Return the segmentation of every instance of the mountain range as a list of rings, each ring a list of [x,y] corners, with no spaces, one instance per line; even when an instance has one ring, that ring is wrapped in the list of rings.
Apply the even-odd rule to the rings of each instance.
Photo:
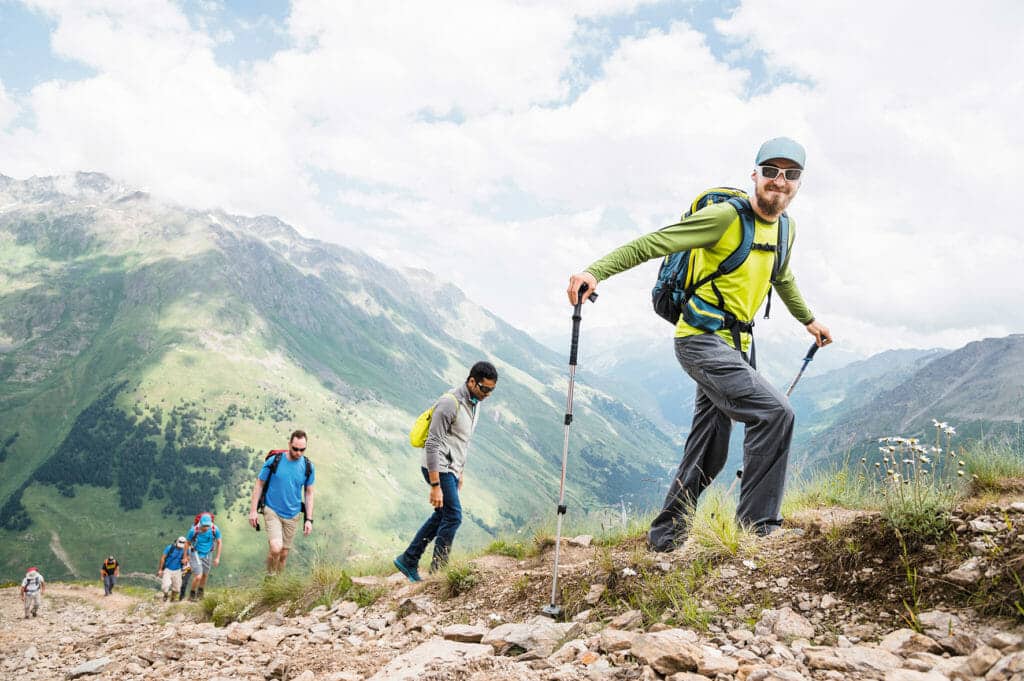
[[[316,533],[311,541],[298,540],[297,559],[359,560],[400,548],[430,511],[419,470],[419,451],[408,446],[407,433],[417,415],[447,389],[463,381],[472,362],[489,358],[499,368],[498,390],[484,405],[466,473],[461,546],[472,546],[553,518],[559,478],[567,381],[566,361],[426,271],[400,271],[345,246],[308,239],[277,218],[240,216],[176,206],[92,172],[66,177],[0,179],[0,532],[8,549],[0,559],[0,576],[20,575],[27,560],[57,577],[93,575],[102,558],[113,552],[130,571],[153,571],[162,546],[186,530],[194,513],[211,509],[225,537],[224,570],[228,578],[259,567],[266,540],[249,529],[245,518],[252,481],[267,449],[285,446],[291,429],[309,431],[309,453],[317,469]],[[573,513],[599,515],[625,501],[645,508],[661,495],[661,471],[674,456],[670,437],[595,381],[579,381],[576,388],[567,503]]]
[[[408,446],[407,433],[417,415],[447,389],[461,382],[473,361],[490,358],[499,368],[498,390],[484,405],[463,488],[464,523],[456,545],[468,548],[553,521],[561,460],[567,375],[565,354],[549,349],[425,270],[398,270],[351,247],[309,239],[273,216],[248,217],[172,204],[93,172],[18,181],[0,175],[0,536],[8,549],[0,555],[0,579],[23,574],[26,563],[40,565],[50,578],[93,576],[105,555],[116,554],[128,572],[153,572],[161,547],[186,530],[195,512],[212,509],[225,538],[223,579],[259,572],[266,539],[250,530],[245,519],[253,479],[267,449],[283,447],[295,427],[310,432],[309,454],[318,469],[315,536],[297,541],[295,561],[379,559],[400,548],[429,511],[417,451]],[[867,358],[835,346],[817,355],[792,397],[798,420],[791,459],[800,470],[840,463],[887,435],[927,437],[935,419],[956,425],[962,442],[997,437],[1020,449],[1024,399],[1024,334],[976,341],[958,349],[891,350]],[[676,364],[667,327],[662,351],[649,339],[588,329],[581,349],[567,486],[569,513],[603,524],[627,505],[635,514],[659,505],[689,426],[694,388]],[[792,379],[809,339],[758,337],[759,368],[781,389]],[[737,427],[725,480],[741,465],[742,427]]]

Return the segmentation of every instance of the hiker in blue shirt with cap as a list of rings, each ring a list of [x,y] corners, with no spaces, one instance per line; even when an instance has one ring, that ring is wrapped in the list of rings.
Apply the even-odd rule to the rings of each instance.
[[[222,545],[221,534],[216,526],[210,513],[202,513],[197,524],[190,528],[186,536],[187,540],[195,549],[192,560],[193,581],[189,596],[189,600],[196,600],[203,597],[209,574],[212,568],[219,565],[220,556]],[[212,552],[216,547],[216,555]]]

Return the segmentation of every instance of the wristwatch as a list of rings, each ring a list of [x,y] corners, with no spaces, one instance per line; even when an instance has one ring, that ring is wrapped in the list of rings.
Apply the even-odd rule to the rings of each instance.
[[[431,482],[429,483],[431,487],[438,487],[440,486],[440,482],[439,481],[437,482]]]

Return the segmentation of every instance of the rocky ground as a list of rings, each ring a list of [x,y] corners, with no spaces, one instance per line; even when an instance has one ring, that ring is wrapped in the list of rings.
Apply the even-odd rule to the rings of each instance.
[[[698,559],[692,546],[668,555],[649,555],[637,539],[611,547],[589,546],[585,536],[563,544],[564,623],[537,615],[548,599],[551,552],[525,560],[488,555],[475,561],[476,582],[459,596],[450,596],[443,577],[413,585],[396,578],[359,578],[364,584],[385,586],[386,594],[368,608],[343,600],[296,617],[273,611],[220,628],[202,620],[198,606],[120,595],[104,598],[100,587],[51,584],[39,619],[23,620],[16,588],[0,590],[0,679],[117,678],[203,681],[232,679],[330,681],[403,679],[468,681],[612,679],[754,681],[812,679],[1024,681],[1024,589],[1015,579],[1024,569],[1024,504],[1017,495],[962,509],[955,519],[956,539],[934,544],[896,539],[883,531],[876,515],[843,511],[819,512],[797,519],[792,530],[763,539],[749,551],[729,559]],[[689,578],[685,595],[671,588]]]

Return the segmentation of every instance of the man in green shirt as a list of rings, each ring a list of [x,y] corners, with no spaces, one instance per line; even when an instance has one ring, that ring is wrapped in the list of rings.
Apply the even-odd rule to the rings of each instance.
[[[734,316],[738,323],[713,333],[690,325],[681,314],[675,329],[675,353],[684,370],[697,384],[694,418],[681,463],[663,505],[648,534],[648,547],[655,551],[671,551],[686,541],[688,512],[726,463],[732,420],[745,423],[744,470],[736,519],[763,535],[781,527],[780,511],[795,416],[787,398],[766,381],[747,360],[754,316],[773,286],[789,311],[822,346],[833,342],[828,328],[816,320],[800,294],[787,260],[772,280],[779,219],[799,189],[805,162],[805,149],[791,139],[780,137],[766,141],[758,151],[752,176],[755,187],[750,202],[755,224],[754,242],[758,245],[739,268],[711,280],[696,289],[693,296]],[[696,283],[711,273],[737,248],[743,231],[738,209],[728,202],[713,204],[669,226],[628,243],[571,276],[567,293],[571,304],[576,305],[579,288],[585,284],[594,291],[598,282],[656,257],[693,249],[689,280]],[[795,222],[790,218],[790,246],[795,234]]]

